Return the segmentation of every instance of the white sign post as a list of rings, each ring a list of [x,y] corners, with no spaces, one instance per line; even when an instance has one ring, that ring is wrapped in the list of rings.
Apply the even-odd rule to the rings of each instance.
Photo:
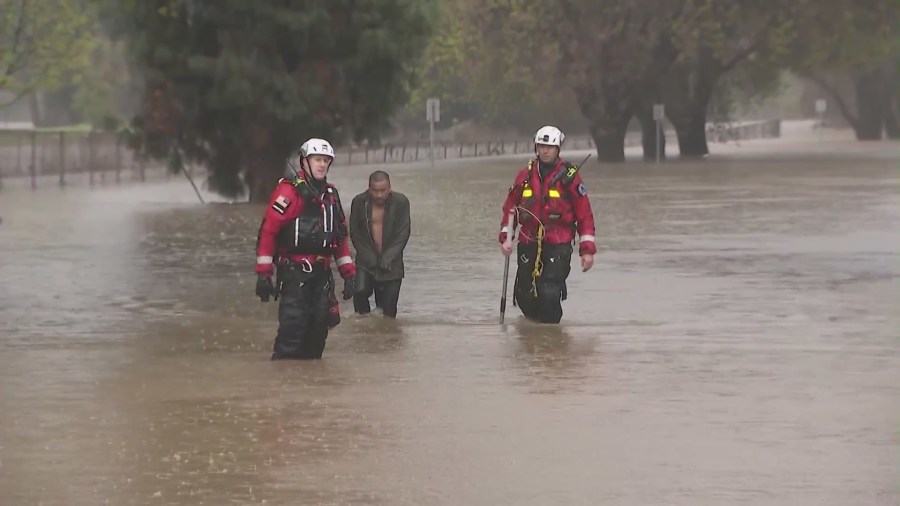
[[[665,117],[664,108],[664,104],[653,104],[653,118],[656,124],[656,163],[659,164],[660,160],[661,143],[660,134],[662,127],[662,121]]]
[[[824,114],[827,109],[827,103],[825,99],[817,99],[815,103],[815,108],[818,115],[818,122],[819,136],[821,139],[822,131],[824,124]]]
[[[430,156],[432,168],[433,170],[435,166],[434,157],[434,123],[440,121],[440,100],[437,98],[428,98],[426,101],[426,119],[429,123],[430,131]]]

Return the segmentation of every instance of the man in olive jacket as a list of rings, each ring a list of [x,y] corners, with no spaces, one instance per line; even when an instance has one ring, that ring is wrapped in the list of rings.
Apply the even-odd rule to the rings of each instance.
[[[409,201],[405,195],[391,190],[389,174],[380,170],[372,173],[369,178],[369,189],[353,198],[349,221],[350,237],[356,253],[356,291],[353,298],[355,313],[366,314],[371,311],[369,298],[374,291],[376,306],[382,309],[384,316],[395,318],[404,269],[403,252],[409,239],[411,226]]]

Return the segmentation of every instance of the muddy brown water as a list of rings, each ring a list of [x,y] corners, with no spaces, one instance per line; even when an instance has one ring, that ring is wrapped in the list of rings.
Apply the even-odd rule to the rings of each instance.
[[[898,503],[900,395],[900,233],[900,185],[895,144],[806,156],[802,153],[670,164],[585,168],[597,218],[600,250],[594,269],[585,274],[574,267],[562,326],[526,324],[510,304],[504,327],[497,324],[503,262],[496,245],[500,204],[517,166],[515,159],[444,163],[436,174],[423,167],[388,167],[394,183],[413,203],[413,226],[398,320],[354,316],[350,303],[342,303],[344,322],[331,333],[322,362],[269,362],[277,307],[254,299],[253,248],[262,206],[222,203],[200,206],[184,180],[90,190],[84,187],[25,189],[9,184],[0,195],[0,505],[445,504],[675,504],[894,505]],[[355,167],[333,175],[347,201],[364,188],[369,168]]]

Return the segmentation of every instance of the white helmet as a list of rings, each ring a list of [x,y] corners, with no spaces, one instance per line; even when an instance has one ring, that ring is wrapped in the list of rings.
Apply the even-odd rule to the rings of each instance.
[[[300,150],[301,156],[306,157],[313,155],[323,155],[328,156],[333,160],[335,157],[334,150],[330,143],[323,139],[315,138],[311,138],[301,145]]]
[[[563,132],[554,126],[544,126],[537,131],[534,140],[535,144],[540,144],[551,145],[561,147],[564,142],[565,136]]]

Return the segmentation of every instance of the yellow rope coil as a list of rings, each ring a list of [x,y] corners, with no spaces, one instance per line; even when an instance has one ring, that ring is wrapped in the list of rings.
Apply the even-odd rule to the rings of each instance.
[[[542,274],[543,265],[541,260],[542,254],[542,245],[544,233],[544,229],[543,224],[539,222],[537,233],[537,239],[536,243],[537,245],[535,262],[533,271],[532,272],[532,288],[531,292],[534,298],[538,298],[537,283],[536,285],[537,280]]]

